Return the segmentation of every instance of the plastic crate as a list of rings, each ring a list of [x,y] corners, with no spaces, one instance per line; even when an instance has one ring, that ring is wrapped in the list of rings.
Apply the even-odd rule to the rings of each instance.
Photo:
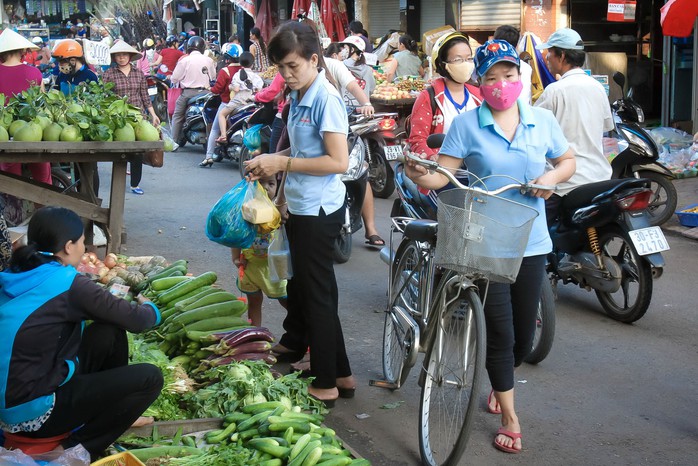
[[[676,213],[679,219],[680,224],[687,227],[698,227],[698,213],[688,212],[684,211],[698,206],[698,204],[693,204],[683,208],[681,211],[677,211]]]
[[[136,458],[132,453],[128,452],[123,452],[102,459],[95,462],[91,463],[91,466],[145,466],[145,464]]]

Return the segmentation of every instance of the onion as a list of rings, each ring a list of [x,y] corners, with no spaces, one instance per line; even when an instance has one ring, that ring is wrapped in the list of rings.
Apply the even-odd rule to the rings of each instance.
[[[84,264],[89,264],[90,262],[90,258],[88,254],[86,253],[81,256],[81,263]]]
[[[100,278],[104,277],[109,273],[110,269],[107,267],[103,265],[100,267],[98,267],[98,274],[100,277]]]
[[[108,254],[104,261],[105,266],[111,269],[115,267],[117,263],[117,260],[115,256],[116,255]]]
[[[98,261],[98,256],[93,252],[89,252],[86,254],[88,254],[90,262],[94,264],[95,263]]]

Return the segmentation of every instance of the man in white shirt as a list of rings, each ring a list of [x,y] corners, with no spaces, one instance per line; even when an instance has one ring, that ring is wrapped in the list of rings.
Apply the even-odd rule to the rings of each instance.
[[[520,62],[520,80],[522,83],[523,88],[519,98],[525,101],[526,103],[531,104],[532,90],[532,68],[526,61],[522,60]],[[520,31],[513,26],[508,25],[498,26],[492,39],[505,41],[515,48],[517,48],[520,37]]]
[[[198,36],[194,36],[189,39],[187,43],[187,49],[188,55],[183,56],[177,63],[171,77],[172,82],[179,85],[182,89],[182,93],[176,103],[172,118],[172,136],[175,142],[179,143],[181,137],[180,133],[184,121],[188,100],[204,90],[210,89],[211,85],[211,81],[216,79],[216,74],[215,65],[212,59],[203,55],[206,48],[205,40]]]
[[[576,173],[566,182],[559,184],[557,194],[551,198],[550,206],[546,201],[549,222],[554,220],[560,199],[578,186],[611,178],[612,169],[603,152],[603,133],[613,129],[614,125],[609,102],[604,89],[600,83],[585,73],[582,67],[585,61],[585,55],[583,41],[577,32],[568,28],[562,28],[552,34],[548,41],[537,46],[538,50],[548,50],[546,61],[551,74],[562,76],[558,81],[547,86],[535,105],[553,111],[576,157]]]

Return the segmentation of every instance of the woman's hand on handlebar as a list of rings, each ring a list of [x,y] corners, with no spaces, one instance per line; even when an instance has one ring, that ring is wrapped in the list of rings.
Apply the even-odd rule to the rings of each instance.
[[[557,182],[557,177],[551,172],[547,172],[532,182],[532,184],[542,186],[549,186],[554,187]],[[546,200],[550,198],[554,193],[554,189],[550,189],[532,188],[530,191],[530,195],[534,197],[542,198]]]
[[[361,115],[368,116],[370,117],[374,115],[375,111],[373,105],[369,103],[370,104],[366,104],[356,108]]]

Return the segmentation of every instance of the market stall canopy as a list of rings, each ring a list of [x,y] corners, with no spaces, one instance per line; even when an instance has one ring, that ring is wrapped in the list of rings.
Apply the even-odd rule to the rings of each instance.
[[[40,48],[18,33],[10,29],[5,29],[0,35],[0,53],[17,50],[21,50],[28,49],[37,50]]]
[[[666,36],[681,37],[687,37],[691,35],[698,15],[698,0],[669,0],[661,9],[661,15],[660,20],[662,27],[663,34]]]

